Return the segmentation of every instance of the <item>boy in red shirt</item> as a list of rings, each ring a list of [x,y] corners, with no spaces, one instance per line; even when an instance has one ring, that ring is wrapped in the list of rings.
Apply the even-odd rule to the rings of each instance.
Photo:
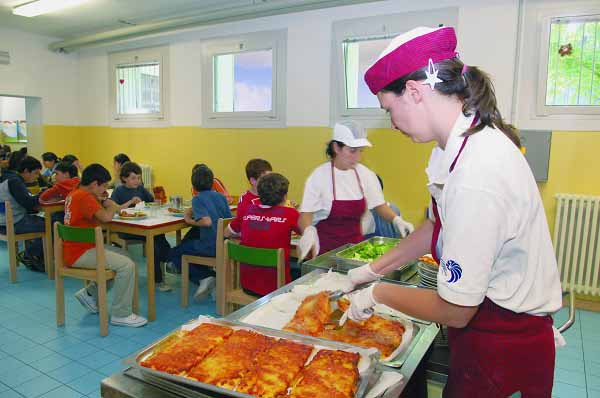
[[[64,223],[69,226],[91,228],[98,226],[100,222],[105,223],[111,221],[115,213],[129,206],[133,200],[125,203],[120,206],[110,199],[106,199],[106,190],[111,178],[110,173],[101,164],[92,164],[85,168],[82,174],[80,186],[66,197]],[[114,280],[113,297],[111,323],[119,326],[140,327],[147,323],[146,319],[132,312],[135,263],[124,251],[108,246],[105,248],[106,268],[115,271],[117,275]],[[63,246],[63,256],[65,265],[69,267],[96,269],[96,251],[94,243],[85,243],[64,241]],[[93,281],[87,287],[78,291],[75,296],[84,307],[92,313],[98,313],[97,300],[97,287]]]
[[[299,213],[295,208],[285,206],[289,185],[289,181],[279,173],[271,173],[261,177],[256,187],[261,204],[252,203],[247,206],[242,217],[232,221],[225,233],[226,237],[241,234],[241,245],[260,248],[283,248],[285,252],[286,265],[285,269],[286,283],[291,282],[290,265],[290,241],[292,231],[301,233],[298,223]],[[240,282],[246,292],[256,295],[266,295],[277,289],[277,274],[276,269],[240,264]]]
[[[237,209],[237,214],[241,216],[245,208],[254,202],[257,203],[259,197],[257,189],[257,185],[260,178],[265,175],[272,172],[272,166],[268,161],[261,159],[251,159],[247,164],[245,168],[246,175],[250,185],[250,189],[248,190],[240,196]]]

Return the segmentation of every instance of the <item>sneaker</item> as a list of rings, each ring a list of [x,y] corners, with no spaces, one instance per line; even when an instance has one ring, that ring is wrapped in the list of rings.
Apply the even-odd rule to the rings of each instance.
[[[158,290],[163,292],[167,292],[172,290],[172,288],[167,282],[163,281],[158,284],[157,285]]]
[[[215,290],[216,278],[211,276],[201,280],[197,289],[193,297],[193,301],[201,301],[205,299],[211,292]]]
[[[80,304],[90,312],[95,314],[99,312],[98,311],[97,303],[93,296],[89,295],[86,288],[82,288],[75,294],[75,298],[80,302]]]
[[[165,272],[169,273],[170,274],[177,275],[181,274],[181,270],[176,267],[175,266],[172,262],[168,262],[166,263],[165,264]]]
[[[121,317],[111,316],[111,325],[121,326],[134,327],[139,327],[143,326],[147,324],[147,319],[143,317],[133,313],[126,317]]]

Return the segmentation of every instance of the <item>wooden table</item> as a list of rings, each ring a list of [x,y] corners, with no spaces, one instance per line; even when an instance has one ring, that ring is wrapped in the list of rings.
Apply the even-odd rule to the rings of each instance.
[[[45,270],[47,273],[49,279],[54,279],[54,256],[53,252],[52,223],[52,214],[59,212],[64,210],[65,200],[61,201],[48,203],[40,203],[40,210],[44,213],[45,225],[45,256],[44,260],[45,264]]]
[[[154,321],[156,317],[155,298],[154,265],[154,237],[158,235],[175,232],[178,245],[181,241],[181,230],[188,227],[183,218],[170,215],[166,209],[161,209],[157,215],[151,215],[147,218],[142,220],[131,220],[116,218],[111,222],[102,225],[106,230],[108,240],[112,232],[122,233],[126,233],[140,236],[144,236],[146,240],[145,245],[147,272],[148,312],[148,321]]]

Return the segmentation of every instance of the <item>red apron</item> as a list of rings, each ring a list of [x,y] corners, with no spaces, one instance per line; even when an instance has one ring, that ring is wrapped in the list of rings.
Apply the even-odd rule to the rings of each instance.
[[[465,328],[448,328],[449,347],[450,351],[448,380],[443,393],[443,398],[463,398],[467,397],[506,398],[519,390],[523,398],[551,397],[553,382],[555,359],[555,348],[551,317],[517,313],[499,306],[486,297],[469,323]],[[435,199],[432,196],[433,210],[435,221],[431,244],[431,254],[438,263],[437,243],[441,229],[441,223]],[[469,138],[466,136],[458,153],[448,172],[452,172]],[[471,127],[479,121],[476,116]]]
[[[353,169],[362,195],[362,199],[352,200],[337,200],[335,184],[334,167],[332,161],[331,168],[333,191],[333,199],[331,209],[328,218],[320,221],[315,225],[319,236],[320,250],[319,254],[327,252],[348,243],[357,243],[365,239],[361,231],[361,218],[366,209],[366,203],[362,186],[359,175],[355,169]]]

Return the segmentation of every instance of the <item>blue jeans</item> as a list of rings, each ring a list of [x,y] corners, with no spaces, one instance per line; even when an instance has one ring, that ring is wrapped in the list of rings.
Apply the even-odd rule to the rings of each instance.
[[[155,283],[161,283],[163,280],[163,276],[162,271],[160,265],[161,262],[166,262],[168,258],[169,252],[171,248],[164,234],[162,235],[158,235],[154,237],[154,275]],[[123,233],[119,233],[119,235],[122,239],[135,240],[146,242],[146,238],[143,236],[129,234]]]
[[[45,223],[43,218],[36,215],[26,214],[21,220],[14,225],[16,234],[39,232],[45,232]],[[38,238],[37,239],[25,241],[25,252],[28,257],[36,256],[43,260],[43,250],[42,239]]]
[[[181,259],[182,255],[189,255],[209,257],[215,257],[216,254],[215,243],[214,239],[198,239],[199,235],[197,229],[192,228],[186,234],[180,245],[177,246],[171,249],[168,256],[168,261],[172,263],[176,269],[181,270]],[[201,279],[216,275],[213,268],[205,266],[198,265],[189,268],[189,280],[197,285]]]

